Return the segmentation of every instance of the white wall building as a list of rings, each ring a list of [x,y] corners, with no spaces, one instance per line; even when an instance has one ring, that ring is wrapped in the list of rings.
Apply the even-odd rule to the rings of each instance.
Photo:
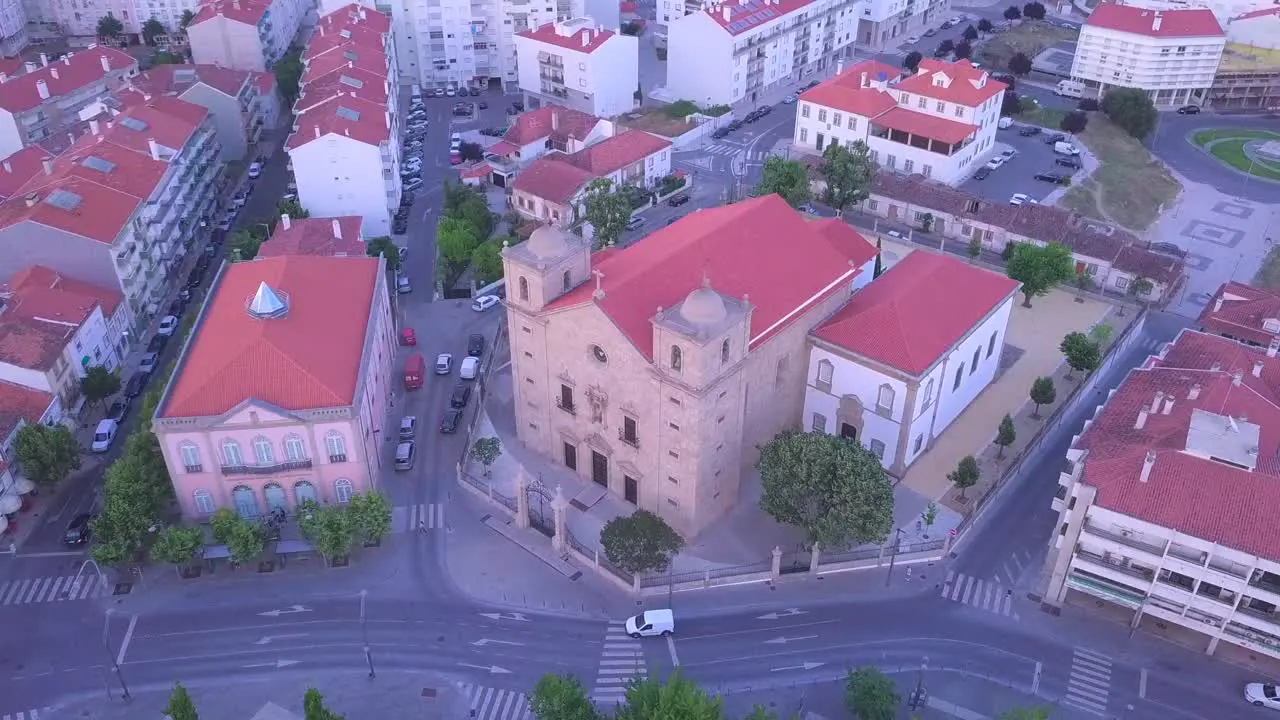
[[[891,48],[904,42],[908,35],[918,35],[927,27],[939,25],[951,6],[950,0],[867,0],[863,6],[858,28],[857,44],[872,50]]]
[[[634,109],[638,78],[639,47],[638,38],[602,29],[590,18],[578,18],[541,26],[537,29],[519,33],[515,36],[519,85],[528,106],[547,104],[561,105],[598,117],[612,117]]]
[[[901,475],[994,379],[999,364],[1014,297],[1020,286],[1016,281],[945,255],[916,250],[854,294],[848,303],[812,332],[803,422],[805,430],[835,434],[860,443],[877,455],[889,473]]]
[[[965,60],[950,63],[928,59],[921,62],[917,74],[897,78],[903,71],[875,61],[863,61],[843,70],[840,74],[801,94],[799,99],[793,138],[795,148],[819,154],[832,143],[866,142],[872,157],[883,168],[907,174],[920,174],[942,183],[960,184],[993,150],[1005,85]]]
[[[294,106],[295,117],[293,132],[286,144],[298,188],[299,202],[314,217],[361,216],[365,233],[371,236],[390,235],[390,216],[400,205],[401,134],[398,116],[396,54],[388,15],[353,4],[322,17],[304,53],[305,68],[299,97]]]
[[[208,64],[248,71],[266,71],[288,51],[311,4],[302,0],[208,0],[200,5],[187,31],[193,61],[198,64]]]
[[[780,83],[830,66],[850,52],[857,33],[861,4],[852,0],[815,0],[803,3],[792,0],[747,0],[734,4],[713,5],[671,21],[668,37],[668,63],[667,92],[672,97],[691,101],[701,106],[757,101],[761,93]]]
[[[1225,32],[1209,9],[1194,9],[1158,11],[1106,2],[1097,7],[1082,26],[1070,76],[1103,95],[1110,87],[1126,87],[1146,90],[1158,106],[1175,106],[1203,103],[1207,91],[1213,84],[1226,42]]]
[[[29,41],[27,31],[27,16],[22,0],[0,0],[0,54],[6,57],[13,57],[22,51],[27,45]]]

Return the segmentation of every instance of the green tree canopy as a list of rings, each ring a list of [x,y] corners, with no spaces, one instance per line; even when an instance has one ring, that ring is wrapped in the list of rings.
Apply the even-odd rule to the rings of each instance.
[[[583,219],[593,227],[595,247],[603,247],[616,243],[625,229],[634,208],[630,196],[614,186],[613,182],[607,178],[599,178],[590,182],[585,188],[581,202]]]
[[[1153,131],[1158,120],[1158,113],[1147,91],[1135,88],[1121,88],[1117,87],[1107,91],[1100,104],[1101,111],[1113,122],[1131,136],[1142,140]]]
[[[262,244],[265,240],[265,234],[260,228],[244,228],[233,231],[228,242],[228,248],[236,261],[248,261],[254,259],[259,251]]]
[[[161,35],[165,35],[167,31],[163,24],[157,18],[153,17],[145,21],[141,27],[141,35],[145,44],[153,47],[156,43],[156,38]]]
[[[1033,413],[1033,417],[1039,417],[1040,406],[1052,404],[1056,399],[1056,390],[1052,377],[1038,377],[1033,383],[1030,389],[1029,394],[1031,400],[1035,406]]]
[[[150,549],[150,558],[155,562],[174,565],[179,572],[198,557],[202,550],[204,537],[203,532],[200,528],[188,526],[169,526],[160,531]]]
[[[965,498],[965,491],[976,484],[980,478],[981,472],[976,460],[971,454],[960,460],[955,470],[951,471],[947,476],[948,481],[959,490],[961,499]]]
[[[892,528],[894,501],[892,488],[878,457],[858,444],[824,433],[790,431],[778,435],[761,449],[758,465],[764,489],[759,507],[779,522],[797,526],[804,530],[810,543],[817,542],[825,549],[832,550],[870,542],[883,543]]]
[[[436,233],[436,244],[441,255],[446,261],[455,266],[461,266],[470,261],[473,253],[482,241],[477,228],[467,220],[453,217],[444,217],[438,223]]]
[[[1008,62],[1008,67],[1011,72],[1019,76],[1024,76],[1029,74],[1033,68],[1033,62],[1025,53],[1017,52],[1012,55]]]
[[[494,436],[477,439],[474,443],[470,451],[471,458],[482,465],[485,469],[485,474],[488,475],[490,466],[502,455],[502,447],[500,439]]]
[[[1064,132],[1074,134],[1078,134],[1084,132],[1088,124],[1088,117],[1084,111],[1076,110],[1066,114],[1062,119],[1059,125],[1060,129]]]
[[[445,182],[444,216],[469,222],[475,229],[481,240],[487,239],[495,229],[498,217],[490,210],[485,195],[465,185]]]
[[[1016,707],[1001,713],[996,720],[1049,720],[1050,716],[1049,709],[1041,707],[1034,708]]]
[[[180,28],[185,31],[194,19],[196,14],[190,9],[185,9],[180,16]]]
[[[678,668],[663,681],[651,677],[633,680],[626,692],[626,703],[617,709],[615,720],[723,720],[723,711],[720,699],[709,695],[694,682],[683,678]]]
[[[295,45],[274,65],[273,70],[279,90],[286,104],[291,106],[298,96],[303,68],[301,56],[303,48]]]
[[[123,23],[109,13],[100,18],[97,24],[96,32],[99,38],[105,40],[118,38],[124,31]]]
[[[316,688],[309,688],[304,695],[304,720],[345,720],[345,717],[332,711],[325,706],[323,700],[323,696]]]
[[[811,200],[811,191],[807,168],[803,163],[776,156],[769,156],[762,167],[761,178],[756,187],[755,194],[759,196],[776,193],[795,209]]]
[[[854,142],[848,147],[840,143],[830,143],[823,152],[823,159],[820,170],[826,184],[822,200],[839,213],[864,201],[869,195],[877,170],[876,162],[871,159],[868,146],[860,140]]]
[[[256,524],[241,518],[237,518],[237,522],[232,527],[226,542],[228,553],[232,561],[238,564],[250,562],[262,554],[265,547],[265,538],[261,528]]]
[[[541,678],[535,686],[530,701],[530,710],[536,720],[602,720],[596,711],[586,689],[576,677],[569,675],[548,674]]]
[[[180,682],[176,682],[171,693],[167,704],[163,712],[171,720],[198,720],[198,714],[193,702],[187,690]]]
[[[918,51],[910,51],[904,58],[902,62],[902,68],[912,73],[917,72],[920,63],[923,59],[922,54]]]
[[[1070,280],[1074,275],[1074,262],[1070,249],[1058,243],[1051,243],[1043,247],[1029,243],[1018,243],[1013,246],[1013,252],[1006,265],[1006,272],[1010,278],[1023,284],[1021,290],[1024,296],[1024,307],[1031,307],[1032,298],[1045,295],[1058,284]]]
[[[977,40],[979,36],[979,31],[972,25],[968,25],[962,33],[962,37],[967,41],[971,42]]]
[[[350,514],[345,507],[329,505],[320,508],[316,512],[314,536],[312,542],[318,554],[329,563],[334,559],[348,554],[356,538],[356,527]]]
[[[859,720],[895,720],[901,699],[892,680],[875,667],[868,666],[849,671],[845,684],[845,707]]]
[[[972,44],[967,40],[961,40],[960,42],[956,43],[952,51],[956,60],[968,59],[972,57]]]
[[[637,510],[629,516],[617,516],[605,524],[601,531],[600,542],[610,562],[631,574],[666,570],[673,558],[684,546],[684,540],[662,518],[647,510]]]
[[[997,457],[1002,458],[1006,448],[1015,442],[1017,436],[1015,424],[1010,414],[1006,413],[999,424],[997,434],[994,442],[999,448]]]
[[[503,241],[510,243],[510,238],[494,238],[482,243],[473,250],[471,261],[473,268],[481,283],[488,284],[502,278],[504,271],[502,259]]]
[[[1099,343],[1084,333],[1078,332],[1072,332],[1065,335],[1059,347],[1065,357],[1069,367],[1074,371],[1088,374],[1098,367],[1101,359],[1101,349]]]
[[[37,484],[48,485],[59,483],[81,466],[80,448],[69,428],[61,424],[50,426],[38,424],[24,424],[18,432],[14,441],[13,452],[25,475]]]
[[[1046,14],[1046,8],[1041,2],[1031,2],[1024,5],[1022,12],[1023,16],[1030,19],[1037,20],[1043,20]]]
[[[94,543],[90,551],[92,557],[100,563],[114,566],[137,559],[144,549],[154,529],[159,525],[164,504],[171,497],[172,489],[154,434],[140,430],[130,435],[122,455],[106,470],[102,509],[92,523]]]
[[[100,404],[106,399],[119,392],[121,384],[119,375],[98,364],[87,368],[85,375],[80,378],[80,389],[87,402],[94,404]]]
[[[355,534],[363,543],[378,543],[390,532],[392,511],[386,496],[374,490],[352,495],[349,500],[347,509]]]
[[[277,215],[287,215],[293,220],[311,217],[308,211],[302,207],[297,199],[281,200],[277,205]]]
[[[370,257],[383,256],[388,270],[394,272],[399,270],[401,264],[399,250],[390,236],[379,236],[369,240],[366,244],[366,254]]]

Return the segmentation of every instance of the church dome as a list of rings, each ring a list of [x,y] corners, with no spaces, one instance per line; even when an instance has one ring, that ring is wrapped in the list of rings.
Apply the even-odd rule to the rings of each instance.
[[[544,259],[556,257],[564,253],[567,247],[566,239],[562,231],[550,225],[544,225],[535,230],[525,244],[529,252],[539,258]]]
[[[683,303],[680,310],[680,314],[687,322],[697,325],[713,325],[724,321],[728,316],[728,311],[721,296],[707,284],[690,292]]]

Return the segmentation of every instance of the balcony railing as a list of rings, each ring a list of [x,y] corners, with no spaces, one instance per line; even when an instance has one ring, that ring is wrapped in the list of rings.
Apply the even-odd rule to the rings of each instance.
[[[576,406],[571,402],[566,402],[562,399],[556,399],[556,406],[560,409],[572,415],[576,415]]]
[[[1076,555],[1089,561],[1113,571],[1149,582],[1154,578],[1154,571],[1129,566],[1122,561],[1118,563],[1104,556],[1078,549]]]
[[[1138,540],[1132,537],[1104,530],[1091,523],[1087,523],[1083,529],[1085,533],[1121,544],[1153,555],[1160,556],[1164,555],[1164,547]]]
[[[619,427],[618,434],[618,439],[622,442],[627,444],[635,448],[639,448],[639,442],[638,435],[634,433],[629,434],[623,429]]]
[[[307,459],[287,461],[269,464],[260,464],[250,465],[246,464],[232,465],[222,465],[221,469],[222,475],[265,475],[309,469],[313,466],[312,459]]]

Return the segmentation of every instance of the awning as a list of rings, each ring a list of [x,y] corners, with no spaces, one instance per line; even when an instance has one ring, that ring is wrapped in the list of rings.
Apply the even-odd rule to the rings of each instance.
[[[230,557],[229,550],[227,545],[214,545],[203,547],[203,559],[207,560],[226,559]]]
[[[313,546],[308,542],[296,540],[283,540],[275,542],[275,551],[276,555],[309,553],[314,551]]]
[[[16,491],[8,491],[0,496],[0,516],[7,515],[18,511],[22,507],[22,502]]]

